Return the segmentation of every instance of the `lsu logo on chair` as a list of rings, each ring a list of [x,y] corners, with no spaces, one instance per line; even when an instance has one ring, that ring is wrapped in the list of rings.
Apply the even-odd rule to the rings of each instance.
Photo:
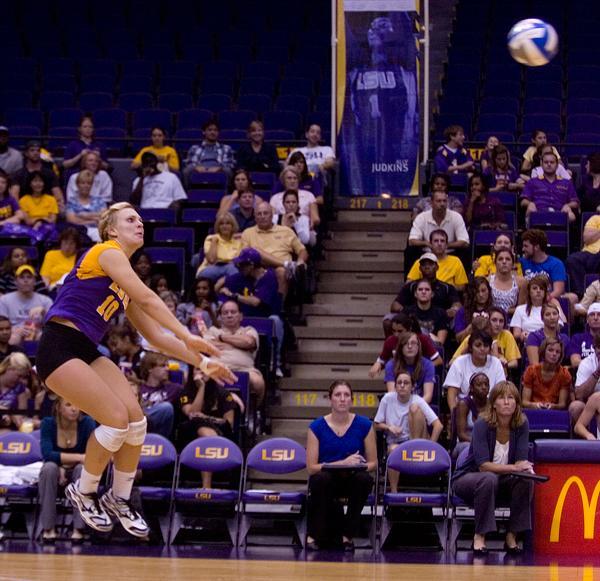
[[[22,454],[29,454],[31,451],[31,442],[7,442],[9,443],[0,442],[0,453],[7,454],[21,455]]]
[[[141,456],[152,457],[157,457],[163,454],[163,444],[156,445],[152,444],[143,444],[141,450]]]
[[[551,543],[558,543],[560,538],[561,521],[565,503],[570,490],[573,487],[578,490],[582,506],[583,526],[583,538],[589,540],[594,539],[596,513],[598,504],[598,498],[600,494],[600,480],[597,481],[590,498],[585,485],[580,477],[576,476],[571,476],[564,482],[556,503],[552,519],[549,539]],[[568,511],[568,516],[571,520],[574,516],[574,513]]]
[[[283,449],[272,449],[269,454],[269,450],[263,449],[261,456],[261,460],[267,461],[280,462],[289,461],[294,460],[295,456],[295,450]]]
[[[226,459],[229,455],[229,448],[211,447],[203,448],[199,446],[195,448],[195,458],[216,459]]]
[[[435,450],[412,450],[414,451],[402,450],[402,461],[423,462],[432,462],[435,460],[436,454]]]

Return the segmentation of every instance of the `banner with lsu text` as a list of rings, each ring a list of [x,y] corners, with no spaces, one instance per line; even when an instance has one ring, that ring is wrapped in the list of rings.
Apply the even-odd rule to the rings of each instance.
[[[416,0],[337,0],[336,110],[337,150],[340,166],[340,194],[350,196],[405,196],[418,194],[419,120],[419,108],[418,49],[416,15]]]

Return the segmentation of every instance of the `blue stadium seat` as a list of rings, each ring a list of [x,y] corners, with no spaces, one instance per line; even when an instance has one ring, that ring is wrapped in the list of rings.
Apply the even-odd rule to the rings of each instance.
[[[441,114],[448,115],[456,114],[463,115],[463,114],[472,115],[474,111],[473,100],[459,96],[445,96],[441,98],[439,105],[439,110]],[[323,105],[322,108],[318,101],[316,109],[330,111],[331,107],[331,97],[329,96],[319,97],[317,101],[323,99]]]
[[[97,127],[111,127],[123,129],[127,129],[127,113],[124,109],[118,108],[107,108],[105,109],[99,109],[94,112],[94,122]]]
[[[238,45],[225,42],[218,48],[219,59],[241,63],[245,63],[254,60],[251,47],[247,45],[243,44]]]
[[[154,242],[160,242],[172,244],[183,244],[187,253],[188,260],[194,253],[196,248],[195,243],[195,233],[193,228],[180,227],[158,227],[153,230],[153,238]]]
[[[221,141],[236,140],[245,140],[247,136],[247,131],[244,129],[221,129],[219,134],[219,138]],[[230,144],[234,150],[241,144],[234,144]]]
[[[567,119],[567,126],[566,128],[568,133],[600,133],[600,114],[592,115],[585,115],[570,115]]]
[[[228,110],[231,108],[232,104],[231,96],[228,94],[217,93],[219,94],[202,94],[198,100],[198,108],[210,110],[215,113]]]
[[[194,82],[191,77],[173,76],[162,76],[159,85],[161,93],[193,93],[194,89]]]
[[[174,61],[176,57],[176,50],[173,43],[155,43],[146,41],[142,51],[144,58],[154,61],[159,59],[172,58]]]
[[[515,133],[517,126],[517,119],[515,115],[497,114],[484,114],[479,116],[478,127],[478,131],[499,131],[509,133]]]
[[[46,112],[55,109],[70,108],[75,106],[75,96],[74,92],[60,91],[43,91],[40,95],[40,108]]]
[[[331,94],[321,94],[316,98],[315,103],[315,111],[331,111]]]
[[[139,213],[144,223],[155,224],[162,224],[172,226],[176,224],[177,213],[175,209],[169,208],[160,209],[156,208],[140,208]]]
[[[188,150],[194,145],[200,144],[203,138],[202,130],[199,128],[186,128],[177,130],[174,136],[176,149],[183,152]]]
[[[167,76],[175,76],[186,77],[191,79],[195,79],[197,74],[197,66],[195,62],[191,61],[179,61],[167,60],[159,63],[159,67],[160,77]]]
[[[267,111],[263,117],[265,125],[272,129],[281,129],[291,131],[297,134],[303,129],[303,118],[301,114],[295,111]]]
[[[114,60],[110,59],[93,59],[86,58],[82,59],[79,59],[79,68],[81,77],[92,75],[104,75],[114,80],[116,77],[116,64]],[[106,90],[108,87],[104,87],[102,90]]]
[[[0,89],[0,111],[13,108],[32,107],[33,101],[33,96],[31,91],[23,90],[7,90],[5,86],[3,89]]]
[[[471,126],[472,120],[470,115],[454,115],[450,116],[442,115],[438,115],[435,119],[435,133],[436,137],[441,138],[443,137],[443,132],[445,128],[451,125],[457,124],[462,126],[469,137],[471,130]]]
[[[525,132],[531,132],[536,129],[542,128],[549,133],[561,133],[561,118],[559,115],[543,114],[534,114],[530,115],[524,115],[522,129]]]
[[[245,77],[240,82],[240,94],[262,94],[273,95],[275,88],[275,81],[273,78],[255,77]]]
[[[525,92],[526,98],[538,97],[539,98],[551,98],[562,99],[562,87],[561,83],[554,81],[537,81],[526,84]]]
[[[446,75],[450,78],[460,81],[478,80],[481,75],[481,69],[479,63],[474,64],[460,63],[453,64],[451,61],[447,66]]]
[[[189,184],[190,188],[198,188],[215,190],[216,189],[225,189],[227,186],[227,177],[224,173],[204,172],[196,172],[191,172],[189,179]],[[196,216],[204,218],[207,214],[197,213]],[[189,214],[187,219],[191,219]]]
[[[504,97],[513,98],[520,94],[520,83],[517,81],[508,81],[504,80],[488,79],[485,83],[483,89],[483,94],[487,97]],[[458,85],[456,94],[460,96],[460,83],[456,83]],[[471,95],[472,93],[465,90],[465,95]]]
[[[79,108],[67,108],[63,109],[58,109],[49,112],[49,128],[60,127],[78,127],[80,123],[82,112]]]
[[[594,80],[588,80],[590,81],[575,82],[569,83],[567,88],[569,99],[578,98],[596,98],[600,92],[600,81]]]
[[[122,77],[119,84],[119,89],[121,94],[126,93],[153,93],[154,89],[153,77],[141,75],[128,75]]]
[[[596,114],[600,109],[600,98],[568,98],[566,106],[566,110],[567,116],[578,114]]]
[[[229,96],[233,94],[234,90],[234,80],[230,77],[211,77],[203,76],[198,83],[198,92],[201,94],[225,94]]]
[[[597,81],[600,77],[600,66],[580,65],[574,65],[568,68],[568,76],[569,84],[576,82],[580,82]]]
[[[38,128],[40,131],[44,126],[44,120],[42,112],[38,109],[30,108],[22,108],[18,109],[9,109],[4,112],[4,124],[10,127],[12,135],[14,126],[30,126]]]
[[[56,153],[56,150],[61,150],[65,148],[69,142],[76,138],[76,131],[75,127],[51,127],[48,131],[48,148]]]
[[[214,117],[213,111],[206,109],[185,109],[178,112],[176,120],[176,125],[179,130],[190,129],[198,130],[208,121]]]
[[[238,105],[239,109],[251,110],[256,111],[259,115],[271,109],[272,99],[269,95],[259,94],[243,94],[238,97]]]
[[[150,93],[140,92],[142,93],[122,93],[118,100],[118,106],[128,112],[132,112],[141,109],[148,109],[153,107],[153,100]]]
[[[551,82],[562,83],[563,79],[563,71],[561,65],[547,64],[545,66],[539,67],[530,67],[527,69],[526,80],[526,84],[542,82]]]
[[[281,71],[281,67],[278,62],[268,61],[259,61],[255,62],[250,62],[245,64],[243,70],[243,77],[267,77],[276,79],[279,78]]]
[[[39,127],[33,126],[22,126],[14,125],[10,127],[10,142],[12,146],[19,149],[24,147],[27,141],[31,139],[40,139],[41,135],[41,131]]]
[[[192,189],[187,190],[188,199],[186,203],[191,207],[218,207],[222,198],[226,195],[226,190],[223,188],[213,190],[201,189]]]
[[[298,95],[281,95],[276,101],[274,109],[277,111],[294,111],[303,116],[309,111],[310,105],[310,101],[309,97]]]
[[[110,109],[113,105],[113,97],[112,93],[104,92],[89,92],[87,93],[82,93],[79,98],[79,105],[82,110],[88,112],[94,112],[100,109]]]
[[[305,127],[306,127],[312,124],[317,124],[321,127],[323,131],[328,131],[331,125],[331,113],[328,111],[324,112],[318,111],[307,114],[305,122]]]
[[[265,132],[265,140],[274,142],[291,141],[297,138],[293,131],[283,130],[274,130],[266,129]]]
[[[132,39],[127,39],[129,40],[122,39],[118,41],[112,41],[109,39],[108,41],[104,41],[103,44],[104,51],[107,57],[116,61],[121,61],[138,57],[139,53],[136,42]]]
[[[201,67],[201,76],[204,78],[224,78],[233,79],[237,78],[239,70],[239,64],[234,61],[229,61],[221,59],[222,60],[203,63]]]
[[[487,142],[488,138],[493,135],[499,139],[501,143],[505,144],[509,144],[515,142],[515,138],[514,134],[510,133],[491,131],[484,132],[479,132],[475,133],[473,137],[473,141],[480,142]],[[525,141],[529,141],[526,138]]]
[[[567,132],[566,137],[566,142],[570,144],[566,146],[566,151],[569,156],[577,156],[588,155],[598,150],[598,145],[600,142],[600,133],[575,133]],[[571,145],[571,143],[583,143],[589,145]]]
[[[515,82],[519,82],[521,77],[521,67],[515,62],[510,63],[493,63],[488,65],[486,72],[486,78],[489,80],[503,80]],[[470,49],[467,49],[471,52],[474,52]]]
[[[219,124],[221,129],[240,129],[245,130],[252,121],[258,117],[255,111],[245,110],[239,110],[237,111],[222,111],[219,115]]]
[[[486,97],[481,101],[480,108],[480,115],[489,114],[506,114],[515,116],[518,115],[519,109],[519,103],[518,99],[505,97]],[[445,109],[444,113],[448,113]]]
[[[121,63],[121,74],[124,76],[128,76],[132,75],[136,76],[140,75],[150,77],[155,76],[156,68],[155,64],[152,60],[136,59],[134,60],[126,60]]]
[[[171,126],[171,111],[164,109],[141,109],[133,112],[132,129],[148,128],[155,127],[153,126],[164,127],[169,133]]]
[[[158,247],[146,246],[144,250],[150,257],[153,265],[173,265],[176,267],[180,284],[179,290],[185,292],[186,260],[185,249],[178,247]]]
[[[124,155],[127,144],[126,136],[126,132],[124,129],[116,127],[100,127],[95,130],[95,134],[98,139],[102,141],[105,146],[109,151],[111,155]]]
[[[0,64],[0,72],[4,74],[11,73],[17,73],[22,70],[35,71],[37,66],[37,62],[34,58],[20,56],[22,57],[4,58]],[[5,43],[8,43],[8,35],[4,37]],[[3,32],[7,32],[5,28]]]
[[[74,75],[58,75],[50,74],[42,79],[42,87],[44,91],[62,91],[74,93],[77,91],[77,86]]]
[[[255,190],[260,191],[267,191],[270,193],[274,191],[275,184],[276,178],[274,174],[269,172],[251,172],[250,177]]]
[[[168,110],[174,113],[193,108],[193,103],[192,96],[188,93],[160,93],[158,100],[158,106],[159,108]]]
[[[286,77],[307,78],[313,78],[317,79],[321,77],[322,71],[320,63],[301,60],[303,61],[297,61],[293,63],[288,63],[285,67],[285,73]]]
[[[314,95],[315,87],[314,79],[308,78],[286,77],[280,81],[280,95],[303,95],[311,98]]]
[[[524,107],[524,115],[541,114],[561,115],[561,100],[557,99],[543,98],[531,98],[525,100]]]
[[[57,57],[41,58],[40,61],[40,69],[44,76],[45,71],[52,72],[52,74],[75,75],[77,71],[76,70],[75,61],[71,58]],[[35,62],[30,63],[30,69],[35,68]]]
[[[80,90],[82,93],[93,92],[102,92],[113,93],[115,85],[115,77],[107,74],[82,74],[80,85]]]
[[[256,50],[256,59],[260,61],[270,60],[271,61],[276,62],[282,65],[286,65],[290,60],[290,50],[287,44],[274,45],[268,44],[260,44]],[[306,55],[311,51],[306,44],[302,50],[304,56],[304,51],[306,48]],[[315,59],[310,58],[311,61]]]
[[[185,59],[192,60],[203,61],[206,59],[210,59],[214,58],[214,48],[213,43],[196,39],[192,42],[181,42],[182,55]]]

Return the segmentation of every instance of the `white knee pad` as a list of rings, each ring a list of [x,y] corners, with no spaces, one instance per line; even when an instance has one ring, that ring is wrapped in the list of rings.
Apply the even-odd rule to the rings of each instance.
[[[122,446],[125,443],[129,428],[122,429],[111,427],[104,425],[100,425],[95,429],[94,434],[100,445],[112,453],[117,452]]]
[[[129,423],[129,429],[127,435],[125,439],[125,443],[132,446],[141,446],[144,442],[147,431],[147,420],[145,416],[142,421],[134,422]]]

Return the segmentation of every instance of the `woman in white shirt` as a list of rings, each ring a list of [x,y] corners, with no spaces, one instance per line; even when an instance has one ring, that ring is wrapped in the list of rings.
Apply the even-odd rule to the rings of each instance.
[[[315,228],[320,222],[316,199],[312,193],[305,190],[299,189],[300,176],[298,170],[294,167],[288,166],[280,173],[280,180],[284,188],[284,190],[272,195],[269,201],[275,214],[284,214],[283,201],[283,196],[288,191],[293,190],[298,192],[298,196],[300,213],[309,217],[312,227]]]
[[[113,193],[113,183],[108,173],[101,169],[101,159],[99,153],[95,151],[89,151],[81,158],[81,169],[86,169],[91,171],[95,175],[90,194],[91,197],[99,197],[108,205],[112,203]],[[70,176],[67,186],[67,200],[72,199],[77,197],[77,180],[78,172]]]
[[[285,192],[283,199],[283,205],[284,213],[279,214],[273,213],[273,222],[280,225],[287,226],[294,230],[302,243],[306,246],[314,246],[316,243],[316,232],[311,229],[309,217],[301,214],[299,208],[298,191],[290,190]]]

